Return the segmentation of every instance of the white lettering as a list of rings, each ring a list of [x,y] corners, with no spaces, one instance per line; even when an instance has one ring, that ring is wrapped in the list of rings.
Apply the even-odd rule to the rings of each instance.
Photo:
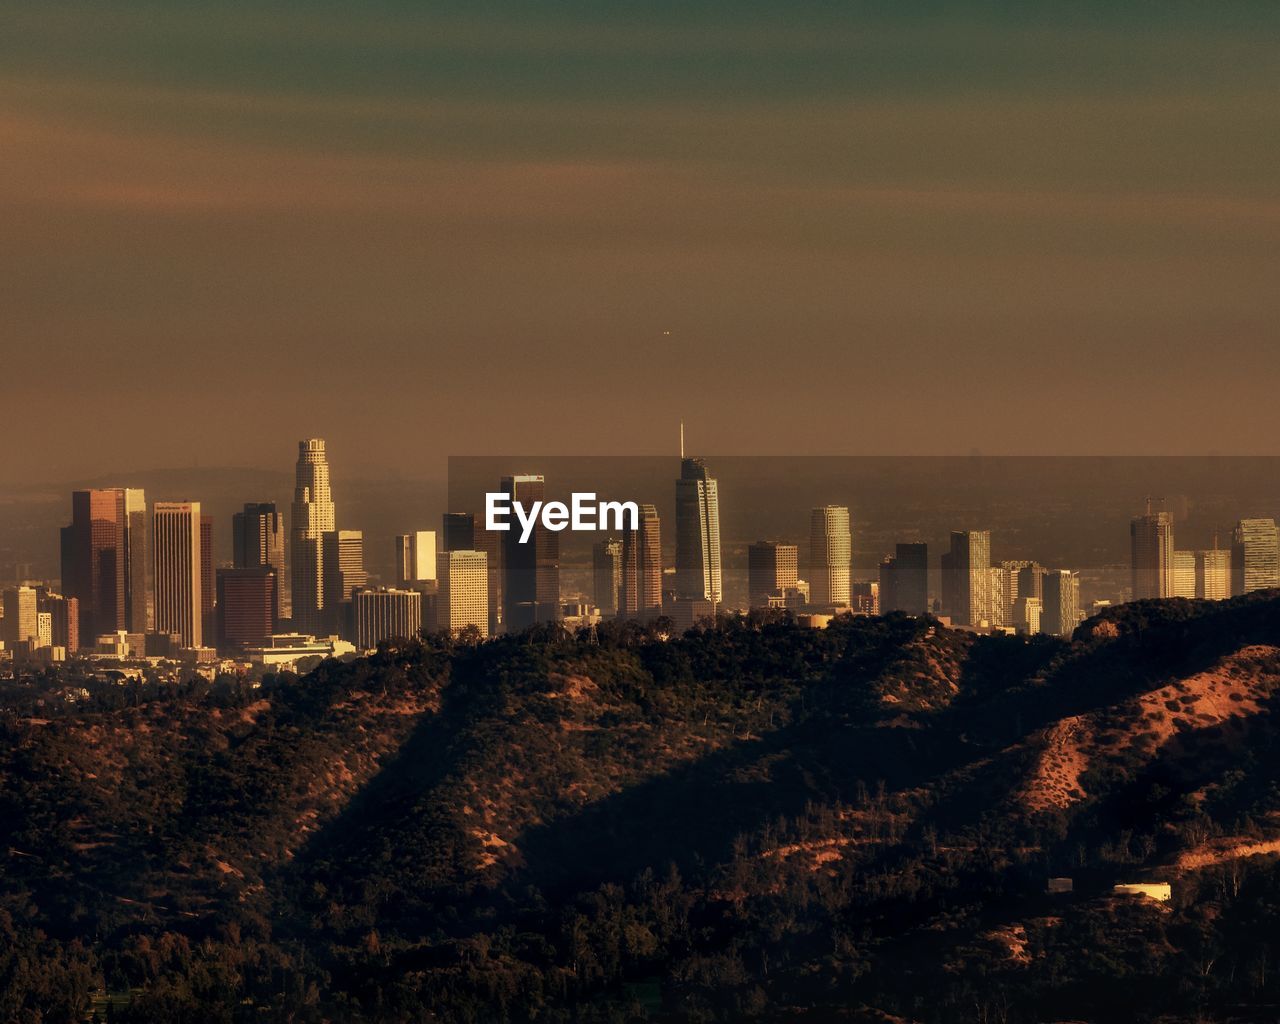
[[[572,530],[577,531],[587,531],[596,529],[594,519],[594,503],[596,496],[594,492],[575,492],[572,496]],[[592,517],[589,522],[587,517]]]
[[[518,501],[513,503],[515,514],[521,525],[522,529],[520,540],[521,545],[527,543],[536,523],[543,505],[543,501],[535,501],[527,515],[523,505]]]
[[[639,528],[639,505],[633,501],[611,501],[597,502],[596,492],[573,492],[569,506],[559,501],[534,501],[530,507],[514,500],[505,492],[485,492],[485,521],[487,530],[506,532],[512,531],[511,517],[519,524],[521,544],[528,543],[538,523],[548,530],[559,532],[568,528],[575,531],[616,530],[635,530]]]
[[[509,531],[510,525],[504,520],[510,510],[505,492],[486,492],[486,528],[490,531]],[[504,519],[500,524],[495,518],[499,515],[503,515]]]
[[[639,512],[637,503],[633,501],[619,502],[604,501],[599,507],[600,514],[599,529],[604,530],[637,530],[639,526]],[[610,526],[609,518],[611,511],[614,516],[613,527]]]
[[[549,502],[543,507],[542,520],[544,527],[553,531],[559,532],[565,529],[569,522],[569,510],[562,502]]]

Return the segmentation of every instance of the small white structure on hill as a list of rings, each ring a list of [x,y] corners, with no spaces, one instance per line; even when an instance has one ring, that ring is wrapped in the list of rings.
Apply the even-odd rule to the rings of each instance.
[[[1116,884],[1113,888],[1113,893],[1120,895],[1143,896],[1161,902],[1170,902],[1172,898],[1171,884],[1151,882],[1149,883],[1124,883]]]

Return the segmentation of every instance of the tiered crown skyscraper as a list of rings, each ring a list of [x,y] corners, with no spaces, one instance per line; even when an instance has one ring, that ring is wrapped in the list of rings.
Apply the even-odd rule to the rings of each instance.
[[[335,509],[331,498],[329,470],[324,439],[314,438],[300,441],[291,514],[291,554],[292,610],[295,629],[313,633],[320,632],[324,626],[325,588],[324,535],[335,530]]]

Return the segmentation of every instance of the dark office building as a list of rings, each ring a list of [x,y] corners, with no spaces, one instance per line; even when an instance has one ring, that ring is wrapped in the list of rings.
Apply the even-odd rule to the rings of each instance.
[[[461,512],[448,512],[443,514],[442,531],[443,551],[455,551],[478,550],[475,541],[475,519],[473,513]]]
[[[200,581],[202,632],[204,638],[216,637],[216,619],[214,614],[216,605],[216,585],[214,573],[213,540],[213,516],[205,514],[200,516]]]
[[[748,547],[748,598],[750,608],[768,608],[770,598],[783,598],[785,590],[798,586],[798,549],[796,545],[764,541],[757,541]]]
[[[77,599],[54,593],[45,587],[37,588],[37,611],[50,613],[51,641],[53,646],[65,648],[68,655],[74,654],[79,648],[79,611]]]
[[[264,565],[251,567],[223,568],[216,572],[217,630],[217,645],[220,650],[232,651],[254,646],[268,646],[270,638],[277,628],[277,588],[279,578],[273,566]]]
[[[880,609],[882,614],[897,610],[913,615],[921,615],[928,611],[928,556],[927,545],[923,543],[898,543],[895,547],[895,555],[884,560],[880,572]]]
[[[527,542],[522,543],[519,528],[512,528],[503,535],[504,583],[503,604],[507,632],[518,632],[536,623],[556,620],[560,617],[559,566],[559,533],[546,528],[539,520]],[[500,489],[517,503],[530,510],[535,502],[545,501],[545,480],[540,474],[502,477]]]
[[[290,618],[285,567],[285,541],[286,535],[282,514],[278,512],[274,502],[245,503],[243,512],[233,514],[233,565],[238,568],[255,568],[268,565],[275,570],[277,583],[277,619]]]
[[[125,492],[121,488],[74,491],[72,495],[72,522],[61,529],[61,556],[62,590],[65,596],[76,598],[79,609],[79,637],[89,646],[98,635],[128,628],[126,575],[128,563],[125,540]]]

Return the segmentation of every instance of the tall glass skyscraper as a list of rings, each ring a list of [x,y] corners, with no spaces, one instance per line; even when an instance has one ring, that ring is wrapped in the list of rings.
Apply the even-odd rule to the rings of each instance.
[[[291,514],[291,592],[294,629],[302,632],[319,633],[324,627],[325,586],[324,535],[335,530],[335,509],[331,498],[329,472],[324,439],[314,438],[300,441]]]
[[[256,568],[269,565],[274,571],[276,578],[274,591],[276,604],[275,613],[277,619],[290,617],[291,612],[285,577],[285,534],[283,520],[274,503],[246,503],[242,512],[233,514],[233,558],[235,568]]]
[[[89,645],[99,635],[134,627],[130,622],[127,584],[129,569],[126,508],[126,490],[119,488],[79,490],[72,493],[72,522],[61,530],[61,575],[64,595],[78,599],[79,634]]]
[[[154,624],[154,610],[152,600],[152,564],[148,538],[150,533],[145,494],[142,489],[126,488],[123,492],[124,524],[126,627],[132,633],[150,633]]]
[[[622,538],[621,577],[617,613],[619,617],[647,621],[662,614],[662,584],[661,523],[654,504],[641,504],[638,529],[625,531]]]
[[[829,505],[812,509],[810,539],[810,576],[811,600],[814,605],[846,607],[850,604],[851,541],[850,515],[847,507]]]
[[[698,458],[682,458],[681,475],[676,484],[676,598],[684,600],[706,600],[718,607],[723,600],[720,540],[720,528],[717,481],[710,474],[703,461]]]
[[[204,617],[202,613],[202,577],[201,506],[199,502],[156,502],[153,507],[153,532],[156,631],[160,634],[177,634],[183,647],[199,647],[203,645]]]
[[[942,585],[944,609],[954,623],[976,626],[991,617],[990,584],[990,531],[952,531],[950,550],[942,556]]]
[[[1258,590],[1280,587],[1280,541],[1275,520],[1270,518],[1240,519],[1233,532],[1231,559],[1232,593],[1237,596]]]
[[[1170,597],[1174,595],[1174,546],[1172,518],[1168,512],[1151,512],[1149,508],[1146,514],[1131,519],[1131,566],[1132,596],[1134,600]]]

